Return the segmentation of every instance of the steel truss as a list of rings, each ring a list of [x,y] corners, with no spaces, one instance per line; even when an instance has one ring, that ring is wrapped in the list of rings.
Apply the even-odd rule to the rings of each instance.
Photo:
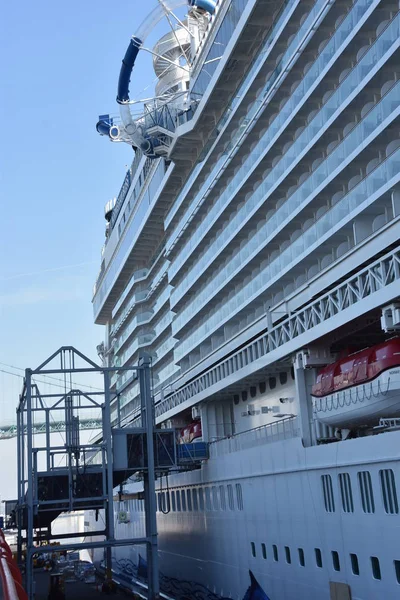
[[[224,392],[232,385],[243,379],[307,345],[340,326],[363,314],[388,302],[400,295],[400,246],[350,277],[336,287],[287,318],[277,326],[273,327],[217,365],[207,370],[201,375],[160,401],[155,408],[156,417],[165,419],[182,409],[184,403],[186,408],[214,394]]]
[[[146,516],[146,528],[145,537],[116,540],[114,529],[113,487],[129,476],[126,472],[116,474],[113,470],[113,431],[111,423],[111,402],[115,400],[110,389],[110,375],[117,369],[98,365],[72,347],[62,347],[36,369],[26,369],[24,383],[17,411],[18,502],[16,508],[18,531],[18,553],[20,564],[23,559],[23,543],[25,543],[25,583],[29,600],[33,599],[33,554],[47,551],[46,547],[36,548],[33,543],[38,537],[33,530],[42,528],[44,539],[63,538],[67,536],[51,535],[51,523],[61,512],[86,509],[105,509],[105,540],[84,543],[74,542],[58,546],[56,550],[105,547],[106,553],[107,579],[112,578],[112,547],[122,545],[145,544],[147,549],[148,579],[149,600],[159,599],[155,478],[153,435],[155,423],[151,390],[150,358],[145,354],[137,366],[124,366],[123,370],[133,371],[139,379],[142,414],[141,428],[145,431],[146,463],[143,474]],[[88,427],[93,420],[83,419],[85,426],[81,427],[80,417],[89,408],[92,412],[94,407],[101,413],[101,443],[80,443],[80,430]],[[103,376],[104,390],[90,393],[71,388],[72,374],[77,373],[98,373]],[[58,394],[41,394],[38,386],[31,378],[37,375],[47,375],[51,373],[63,374],[66,389]],[[64,414],[65,444],[61,445],[51,434],[52,413],[60,411]],[[38,416],[45,422],[46,444],[42,447],[34,444],[34,419]],[[83,531],[68,536],[73,537],[89,535]],[[96,536],[100,532],[92,532],[88,534]]]

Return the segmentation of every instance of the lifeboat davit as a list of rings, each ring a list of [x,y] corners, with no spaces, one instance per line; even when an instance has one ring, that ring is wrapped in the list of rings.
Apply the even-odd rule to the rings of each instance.
[[[329,426],[350,428],[356,426],[377,424],[380,418],[384,418],[400,416],[400,338],[394,338],[381,344],[362,350],[325,367],[317,376],[317,380],[312,390],[314,416],[319,421]]]

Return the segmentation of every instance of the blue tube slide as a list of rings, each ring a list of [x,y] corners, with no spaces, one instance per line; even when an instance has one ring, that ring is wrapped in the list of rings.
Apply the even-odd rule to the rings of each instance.
[[[96,129],[100,135],[105,135],[109,136],[110,130],[113,125],[113,119],[108,115],[99,115],[99,119],[96,125]]]
[[[142,44],[142,40],[137,37],[132,37],[123,59],[119,77],[117,95],[117,102],[121,103],[129,101],[129,91],[130,77],[140,48]]]

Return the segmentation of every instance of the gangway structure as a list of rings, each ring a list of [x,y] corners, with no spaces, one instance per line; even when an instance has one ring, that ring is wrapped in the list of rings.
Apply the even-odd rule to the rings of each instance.
[[[146,546],[148,571],[148,599],[152,600],[159,597],[157,550],[156,500],[155,483],[157,476],[172,470],[193,468],[208,456],[205,444],[194,451],[191,444],[178,448],[174,429],[156,429],[153,398],[151,388],[151,359],[145,353],[136,366],[114,367],[100,366],[72,347],[62,347],[34,370],[27,369],[17,411],[18,498],[15,510],[18,533],[18,553],[20,562],[25,551],[26,590],[29,600],[33,599],[33,554],[51,552],[50,541],[55,539],[68,541],[58,546],[56,551],[106,548],[106,577],[112,579],[112,547],[138,544]],[[144,537],[116,539],[114,528],[113,490],[139,471],[143,480],[146,524]],[[138,379],[141,402],[141,416],[134,426],[122,427],[119,399],[111,384],[111,375],[117,370],[130,371],[129,375]],[[105,511],[105,528],[99,531],[83,531],[61,534],[52,534],[52,523],[60,513],[88,509]],[[65,377],[65,389],[58,394],[43,394],[32,378],[37,375],[56,374]],[[103,389],[87,392],[68,385],[73,373],[88,374],[98,373],[103,379]],[[81,443],[81,420],[85,425],[88,420],[85,415],[95,409],[99,412],[100,433],[93,442]],[[65,443],[61,444],[59,435],[52,435],[51,421],[60,422],[60,412],[65,424]],[[37,432],[34,423],[38,420],[45,424],[45,445],[36,445],[34,436]],[[96,541],[82,542],[74,539],[97,536]],[[40,541],[40,548],[34,545]]]

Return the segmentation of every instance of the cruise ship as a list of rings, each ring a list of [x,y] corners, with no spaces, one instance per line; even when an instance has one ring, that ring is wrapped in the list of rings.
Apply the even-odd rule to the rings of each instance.
[[[396,0],[158,0],[143,24],[138,23],[114,83],[121,116],[101,115],[96,130],[112,142],[132,145],[132,164],[115,199],[106,203],[106,238],[93,297],[95,323],[105,325],[105,338],[99,350],[107,366],[135,365],[143,353],[151,355],[155,416],[158,426],[176,429],[178,442],[207,442],[209,455],[197,468],[157,479],[159,559],[162,590],[176,599],[373,600],[400,598],[399,494],[400,478],[400,6]],[[118,536],[141,535],[145,523],[140,483],[127,483],[115,508]],[[153,98],[138,104],[130,91],[149,36],[165,22],[162,36],[151,48],[157,81]],[[120,398],[122,422],[133,425],[140,416],[138,383],[122,370],[114,374],[111,385]],[[146,571],[143,550],[132,547],[114,549],[114,566],[122,578],[139,577]]]

